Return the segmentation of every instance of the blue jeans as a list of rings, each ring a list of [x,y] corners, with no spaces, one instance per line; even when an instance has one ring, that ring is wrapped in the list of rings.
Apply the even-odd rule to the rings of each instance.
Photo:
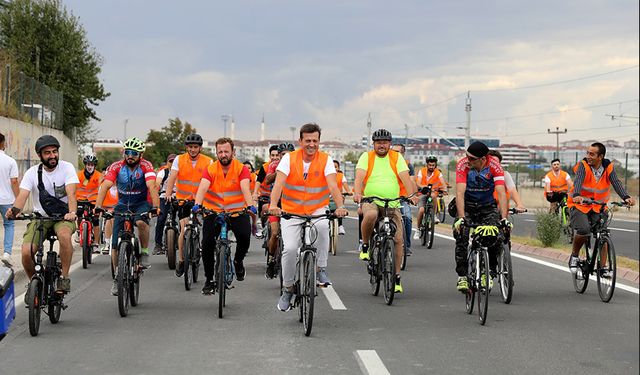
[[[123,205],[119,203],[114,207],[114,212],[132,212],[137,214],[150,211],[151,206],[146,200],[140,203],[135,205]],[[112,248],[116,249],[118,245],[119,236],[120,232],[124,229],[124,219],[121,217],[115,217],[114,220],[112,240]],[[139,216],[135,218],[135,221],[142,220],[148,224],[149,220],[148,216]]]
[[[11,204],[9,205],[0,205],[0,212],[2,216],[3,223],[4,229],[4,252],[10,254],[12,253],[13,240],[14,236],[14,226],[15,222],[12,220],[7,220],[5,215],[8,210],[14,205]]]
[[[411,249],[411,243],[412,221],[412,217],[410,204],[403,201],[401,209],[404,228],[404,237],[405,249]]]

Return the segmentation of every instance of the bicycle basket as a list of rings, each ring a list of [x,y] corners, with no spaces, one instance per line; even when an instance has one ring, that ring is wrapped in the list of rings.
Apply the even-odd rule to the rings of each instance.
[[[473,237],[479,242],[481,246],[486,247],[492,247],[498,242],[500,230],[497,226],[489,225],[483,225],[475,228],[472,233],[472,237]]]

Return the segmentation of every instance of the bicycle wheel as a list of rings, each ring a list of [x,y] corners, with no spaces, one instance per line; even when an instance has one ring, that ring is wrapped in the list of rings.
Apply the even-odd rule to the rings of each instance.
[[[168,266],[170,270],[175,270],[176,264],[176,232],[173,227],[169,227],[165,229],[165,248],[167,256],[167,260]]]
[[[513,273],[512,262],[510,253],[511,245],[510,243],[503,243],[501,252],[499,256],[498,271],[498,279],[500,286],[501,295],[504,303],[509,304],[512,298],[514,281],[513,280]]]
[[[59,322],[62,308],[62,296],[57,294],[52,299],[50,295],[47,305],[48,315],[49,319],[52,324],[56,324]],[[57,277],[53,277],[51,282],[51,286],[50,290],[57,291],[57,283],[58,279]]]
[[[438,218],[440,219],[440,223],[445,223],[446,215],[446,207],[445,203],[444,198],[438,198]]]
[[[28,311],[29,327],[29,331],[32,336],[37,336],[39,331],[40,322],[41,316],[41,311],[42,281],[37,277],[33,277],[29,283],[28,288],[28,303],[29,307]]]
[[[484,250],[479,252],[480,272],[480,281],[484,278],[485,282],[483,286],[481,281],[477,292],[479,320],[481,325],[485,325],[487,317],[488,311],[488,300],[490,289],[489,285],[491,278],[489,270],[489,261],[487,252]]]
[[[184,284],[185,290],[190,291],[193,280],[193,275],[191,271],[191,263],[192,259],[191,256],[193,253],[191,238],[192,230],[188,227],[185,232],[183,246],[183,252],[182,250],[184,260],[183,264],[184,270],[183,274]]]
[[[192,275],[192,279],[193,283],[197,283],[199,275],[200,257],[200,253],[199,238],[195,234],[191,240],[192,244],[192,252],[190,256],[191,262]]]
[[[131,267],[132,271],[129,276],[130,280],[129,283],[130,291],[129,293],[131,306],[137,306],[139,301],[139,296],[141,276],[140,269],[141,266],[139,258],[135,255],[130,257],[132,266]]]
[[[338,220],[334,219],[330,221],[330,248],[331,254],[335,256],[337,253],[337,221]]]
[[[614,293],[617,273],[617,266],[616,262],[615,251],[612,240],[607,236],[603,236],[600,241],[598,252],[597,271],[597,284],[600,297],[603,302],[608,303],[611,299]],[[602,250],[606,242],[608,249],[606,259],[606,263],[603,267]],[[602,274],[603,270],[605,270],[607,274]]]
[[[435,225],[435,213],[433,209],[430,209],[429,217],[428,218],[428,222],[426,230],[426,235],[428,236],[427,243],[427,248],[431,250],[433,243],[434,239]]]
[[[375,297],[379,294],[381,279],[380,266],[382,263],[380,252],[377,246],[374,245],[374,247],[370,249],[370,259],[368,265],[368,270],[370,277],[370,284],[372,293]]]
[[[216,265],[217,275],[216,282],[217,284],[219,304],[218,305],[218,317],[221,318],[223,317],[223,310],[225,302],[226,285],[225,274],[226,256],[226,252],[225,245],[218,245],[216,255]]]
[[[578,266],[575,273],[571,272],[574,288],[576,292],[581,294],[584,293],[587,288],[589,280],[589,267],[590,259],[587,248],[589,242],[587,242],[580,250],[578,255],[579,259]]]
[[[118,247],[119,251],[118,258],[117,277],[116,275],[118,290],[118,294],[117,299],[119,312],[121,317],[126,317],[128,313],[129,303],[129,293],[130,289],[129,285],[131,268],[130,262],[129,249],[131,245],[128,241],[121,241]]]
[[[303,269],[303,276],[300,283],[302,290],[300,294],[301,300],[301,307],[303,318],[304,336],[309,336],[311,332],[313,323],[314,305],[316,290],[316,278],[315,255],[312,251],[304,251],[302,267]]]
[[[476,250],[469,250],[468,255],[467,277],[468,281],[468,289],[465,295],[465,302],[466,312],[470,315],[473,311],[475,301],[476,283],[477,278],[476,269]]]
[[[428,226],[429,211],[431,210],[425,209],[425,212],[423,216],[422,222],[418,224],[420,224],[419,229],[420,233],[421,243],[422,246],[426,246],[427,242],[427,224]]]
[[[82,265],[83,269],[87,269],[89,262],[90,264],[89,258],[91,254],[91,247],[89,243],[89,235],[88,230],[89,232],[88,223],[84,220],[81,225],[81,237],[80,241],[82,254]]]
[[[383,242],[382,261],[382,266],[384,293],[384,298],[387,305],[391,305],[393,302],[395,291],[395,245],[392,239],[388,238]]]

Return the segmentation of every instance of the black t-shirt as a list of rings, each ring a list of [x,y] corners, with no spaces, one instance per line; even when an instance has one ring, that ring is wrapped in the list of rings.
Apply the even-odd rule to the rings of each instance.
[[[261,166],[257,175],[256,181],[259,183],[262,183],[266,177],[266,172],[264,168],[264,166]]]

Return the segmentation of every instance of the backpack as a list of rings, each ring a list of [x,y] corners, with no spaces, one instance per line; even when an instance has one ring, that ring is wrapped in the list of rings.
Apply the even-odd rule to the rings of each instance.
[[[48,216],[63,216],[69,212],[68,204],[57,198],[48,193],[45,188],[42,178],[43,164],[40,164],[38,168],[38,181],[39,201],[42,207]]]

